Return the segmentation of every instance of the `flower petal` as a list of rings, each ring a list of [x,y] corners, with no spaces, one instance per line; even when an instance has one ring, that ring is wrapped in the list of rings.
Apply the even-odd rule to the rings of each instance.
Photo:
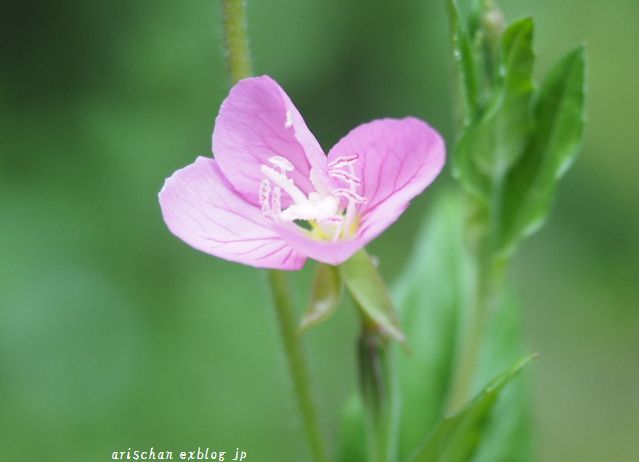
[[[196,249],[224,259],[257,267],[292,270],[301,268],[307,258],[293,249],[272,229],[271,222],[263,217],[259,208],[247,202],[236,193],[225,178],[215,160],[199,156],[194,163],[177,171],[167,180],[159,194],[160,205],[165,222],[172,233]]]
[[[355,174],[363,183],[356,192],[365,198],[366,202],[358,207],[358,213],[360,217],[360,228],[358,234],[364,241],[369,242],[397,219],[409,204],[410,200],[422,192],[435,178],[443,167],[445,159],[445,148],[443,139],[435,130],[421,120],[411,117],[401,119],[380,119],[358,126],[338,142],[329,152],[328,161],[357,154],[359,160],[354,164]]]
[[[292,164],[295,170],[287,174],[303,192],[307,193],[314,190],[309,180],[309,174],[312,167],[326,180],[326,157],[319,144],[308,129],[303,119],[283,89],[267,75],[239,81],[231,90],[229,95],[222,104],[216,120],[213,135],[213,153],[222,171],[236,190],[249,202],[259,204],[259,185],[264,176],[260,169],[261,165],[270,165],[268,159],[274,156],[282,156]],[[284,198],[284,206],[289,205],[288,198]]]
[[[352,239],[333,242],[324,240],[313,239],[308,232],[293,224],[281,222],[275,225],[275,229],[278,233],[288,244],[299,252],[315,260],[332,265],[339,265],[348,259],[359,250],[366,245],[367,241],[359,234]]]

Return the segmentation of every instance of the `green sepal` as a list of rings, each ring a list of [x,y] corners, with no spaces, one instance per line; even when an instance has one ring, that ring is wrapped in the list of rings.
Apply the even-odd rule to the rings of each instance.
[[[490,383],[468,404],[458,413],[442,420],[428,437],[421,447],[409,458],[409,462],[467,462],[471,460],[477,449],[482,439],[482,434],[491,411],[501,391],[522,369],[535,355],[521,360],[498,376]]]
[[[343,281],[362,313],[366,323],[371,324],[367,327],[375,330],[400,342],[405,343],[405,336],[400,325],[399,318],[397,314],[388,289],[375,264],[365,250],[361,250],[339,266],[339,271]]]
[[[306,312],[300,323],[300,331],[302,332],[328,319],[335,311],[339,304],[343,290],[343,285],[339,271],[336,267],[318,262],[318,266],[312,283],[311,296]]]

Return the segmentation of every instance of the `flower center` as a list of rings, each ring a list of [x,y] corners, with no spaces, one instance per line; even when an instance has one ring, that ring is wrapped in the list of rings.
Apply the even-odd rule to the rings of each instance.
[[[342,238],[349,237],[356,231],[356,205],[364,203],[365,199],[357,193],[357,189],[362,183],[355,173],[354,165],[358,158],[357,155],[339,157],[328,164],[328,174],[342,185],[331,190],[324,184],[314,169],[309,171],[309,180],[315,190],[305,195],[287,174],[295,170],[293,165],[284,157],[276,155],[268,158],[269,165],[261,165],[260,169],[266,178],[261,181],[259,189],[259,198],[262,212],[264,216],[285,222],[307,222],[311,227],[311,232],[316,238],[336,241]],[[281,193],[286,193],[293,202],[282,211]]]

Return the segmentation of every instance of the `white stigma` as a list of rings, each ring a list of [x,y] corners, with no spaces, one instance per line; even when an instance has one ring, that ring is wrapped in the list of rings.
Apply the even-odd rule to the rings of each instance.
[[[270,215],[271,211],[270,203],[269,198],[270,200],[270,194],[271,190],[270,183],[267,179],[263,179],[260,183],[259,194],[259,199],[260,201],[262,214],[267,217]]]

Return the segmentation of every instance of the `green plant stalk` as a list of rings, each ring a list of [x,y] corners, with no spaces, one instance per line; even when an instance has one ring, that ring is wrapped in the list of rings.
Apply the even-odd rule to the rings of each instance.
[[[397,451],[397,438],[396,430],[398,417],[395,404],[397,391],[396,376],[392,368],[392,353],[389,347],[389,340],[381,335],[374,327],[363,320],[362,325],[362,331],[358,343],[358,355],[360,391],[365,414],[369,462],[395,462]]]
[[[224,40],[225,56],[229,74],[233,84],[241,79],[251,76],[253,72],[251,63],[246,22],[245,6],[245,0],[221,0]]]
[[[465,226],[466,238],[473,269],[473,291],[469,305],[468,322],[466,328],[462,333],[462,339],[453,374],[453,380],[447,404],[447,413],[451,414],[460,410],[471,397],[473,381],[477,368],[487,322],[493,308],[499,299],[503,288],[503,276],[509,261],[496,253],[496,243],[499,232],[495,225],[500,222],[503,188],[503,178],[501,174],[495,181],[494,190],[489,203],[484,203],[467,194],[468,211]],[[494,67],[498,59],[498,43],[503,30],[503,16],[493,0],[477,0],[475,5],[481,41],[480,54],[477,58],[483,69],[483,79],[490,87],[495,72]],[[461,95],[456,93],[456,105],[463,107],[459,100]],[[455,40],[452,36],[451,47],[455,48]],[[476,108],[467,108],[470,112]]]
[[[311,382],[294,312],[293,304],[285,273],[271,269],[268,273],[268,280],[272,291],[274,306],[290,373],[313,460],[317,462],[326,462],[328,458],[320,428],[318,414],[311,390]],[[246,23],[245,0],[221,0],[223,22],[225,57],[232,84],[253,74],[251,64]]]
[[[491,250],[491,243],[490,234],[482,233],[476,246],[471,245],[471,258],[473,259],[474,289],[471,302],[467,328],[463,335],[463,340],[461,344],[461,351],[458,357],[453,376],[453,381],[447,405],[447,413],[452,414],[461,410],[471,397],[474,376],[477,369],[483,342],[483,336],[491,312],[501,294],[503,275],[507,262],[497,258]],[[473,224],[467,219],[467,227],[472,228]]]
[[[315,462],[323,462],[328,460],[319,424],[318,415],[311,391],[311,385],[306,361],[300,339],[298,325],[295,319],[293,305],[291,301],[290,292],[284,272],[271,270],[267,273],[273,295],[280,331],[299,407],[305,426],[308,442]]]

